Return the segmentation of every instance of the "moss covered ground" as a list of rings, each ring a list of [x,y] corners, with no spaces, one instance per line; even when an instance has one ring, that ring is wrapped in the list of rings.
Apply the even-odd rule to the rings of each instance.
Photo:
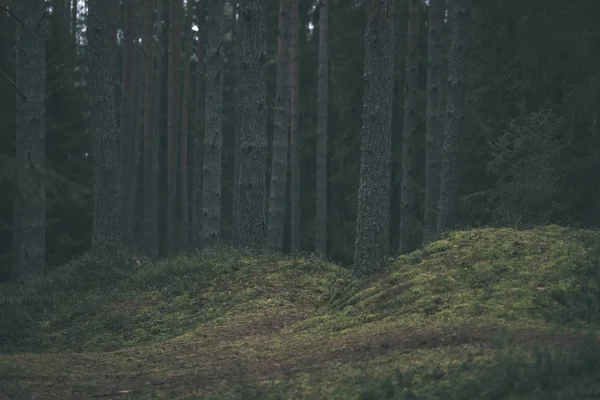
[[[600,235],[594,231],[549,226],[532,230],[480,229],[456,232],[414,253],[391,260],[388,268],[378,276],[358,280],[343,268],[306,256],[293,257],[220,248],[156,263],[124,253],[103,257],[85,256],[21,286],[0,285],[0,398],[39,399],[131,398],[136,399],[296,399],[310,398],[353,399],[600,399],[600,344],[595,335],[600,311]]]

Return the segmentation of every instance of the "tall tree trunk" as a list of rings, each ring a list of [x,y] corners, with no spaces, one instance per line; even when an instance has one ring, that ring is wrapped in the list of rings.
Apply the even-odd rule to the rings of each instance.
[[[466,105],[466,98],[468,31],[469,11],[466,0],[454,0],[453,9],[453,16],[451,22],[451,42],[449,54],[448,80],[444,130],[443,157],[440,180],[440,190],[438,206],[438,232],[442,233],[456,228],[457,224],[458,204],[457,193],[458,171],[458,141],[461,130],[465,129]]]
[[[266,132],[267,110],[266,85],[267,39],[267,26],[266,3],[261,0],[246,0],[240,3],[241,33],[242,40],[241,57],[242,66],[240,88],[240,121],[241,125],[240,138],[239,185],[237,225],[236,230],[236,246],[241,247],[265,248],[266,240],[265,202],[266,198],[266,166],[267,144]]]
[[[329,57],[328,40],[329,30],[328,26],[329,14],[328,0],[320,0],[319,37],[319,56],[318,79],[318,96],[317,105],[318,109],[317,132],[317,159],[316,192],[316,218],[315,253],[322,257],[326,257],[327,253],[327,175],[328,153],[327,149],[328,133],[328,89]]]
[[[88,89],[90,113],[90,127],[93,139],[94,195],[94,212],[92,246],[98,252],[114,248],[120,244],[121,235],[120,206],[121,189],[119,183],[119,160],[117,155],[118,139],[115,115],[112,52],[112,30],[116,28],[113,19],[115,2],[108,2],[104,0],[88,0],[88,72]]]
[[[240,19],[237,17],[239,13],[239,4],[236,2],[233,12],[233,24],[235,45],[234,46],[235,93],[234,97],[235,105],[235,109],[234,152],[234,165],[232,203],[233,214],[232,219],[232,231],[231,244],[235,243],[238,207],[239,191],[239,168],[240,132],[241,128],[240,117],[240,107],[239,94],[241,70],[241,53],[240,26]]]
[[[289,130],[290,122],[290,59],[289,55],[290,33],[290,0],[279,0],[279,9],[276,90],[274,124],[272,148],[271,180],[269,200],[268,231],[268,248],[276,250],[282,250],[283,244],[286,207],[287,203],[286,199],[288,164]]]
[[[196,48],[196,56],[197,60],[196,69],[196,86],[195,117],[194,152],[193,180],[192,207],[192,243],[193,247],[199,249],[202,244],[202,190],[203,180],[202,176],[203,166],[203,149],[204,127],[204,95],[205,73],[205,36],[206,28],[205,23],[206,19],[205,14],[205,0],[199,0],[197,5],[198,25],[198,40]]]
[[[135,129],[134,125],[135,117],[135,78],[138,74],[134,74],[134,54],[135,48],[134,44],[135,28],[134,18],[135,6],[135,0],[124,0],[124,19],[123,23],[124,35],[124,47],[122,77],[120,124],[120,150],[121,198],[121,211],[122,239],[127,246],[133,246],[133,237],[131,199],[131,187],[133,183]]]
[[[298,251],[300,247],[300,216],[299,171],[298,145],[299,127],[299,41],[299,0],[292,0],[291,23],[291,41],[290,45],[291,61],[290,71],[291,83],[290,125],[290,153],[291,175],[290,201],[291,213],[291,251],[294,252]]]
[[[180,45],[181,34],[180,15],[179,10],[182,6],[181,0],[172,0],[170,11],[168,63],[168,132],[167,155],[167,197],[166,224],[168,253],[174,253],[177,249],[176,245],[177,237],[176,202],[177,178],[177,156],[179,124],[179,95]]]
[[[16,34],[16,86],[19,91],[16,96],[16,162],[18,170],[18,191],[14,205],[14,234],[16,247],[15,254],[16,263],[12,266],[11,277],[12,282],[19,282],[29,277],[42,274],[45,262],[46,198],[44,182],[46,114],[45,110],[46,82],[45,42],[49,32],[48,21],[44,19],[46,11],[45,3],[35,0],[20,0],[17,4],[16,14],[19,18]]]
[[[394,20],[393,2],[389,0],[367,0],[367,21],[365,31],[365,52],[363,112],[363,135],[361,143],[361,159],[357,211],[356,234],[353,267],[356,272],[363,275],[374,273],[383,267],[389,252],[390,177],[390,164],[391,130],[393,100],[394,30],[393,26]]]
[[[157,181],[157,186],[158,196],[156,199],[156,209],[161,210],[161,198],[160,194],[161,186],[161,175],[164,174],[161,163],[161,147],[161,135],[166,124],[167,118],[165,111],[167,87],[168,82],[166,70],[168,38],[165,29],[165,25],[167,25],[167,14],[169,2],[165,0],[157,0],[156,49],[156,71],[154,81],[154,86],[156,94],[154,103],[155,117],[154,130],[155,132],[154,137],[156,148]],[[165,243],[164,235],[161,235],[160,220],[157,221],[158,229],[157,236],[159,243]],[[160,245],[155,251],[160,255],[161,248]],[[167,246],[163,246],[164,253],[168,252]],[[160,213],[155,217],[159,219]],[[162,164],[166,163],[162,160]]]
[[[443,87],[444,65],[444,19],[446,8],[446,0],[430,0],[429,7],[428,59],[427,76],[427,111],[426,134],[426,167],[424,212],[423,235],[422,240],[424,245],[434,240],[437,235],[437,214],[441,160],[441,149],[443,141],[443,133],[442,96],[445,91]]]
[[[189,163],[188,156],[189,111],[191,77],[191,72],[190,57],[192,53],[192,46],[193,42],[191,29],[193,12],[193,2],[188,0],[186,13],[183,39],[185,44],[183,56],[184,69],[183,76],[182,112],[181,121],[181,144],[180,148],[181,190],[180,194],[181,216],[181,225],[180,229],[181,239],[181,245],[185,251],[189,250],[190,236],[188,188],[188,167]]]
[[[138,42],[138,38],[143,38],[143,17],[145,4],[136,3],[136,18],[135,16],[136,28],[135,32],[134,61],[133,65],[134,97],[133,109],[134,111],[133,132],[131,178],[128,188],[129,192],[128,197],[129,239],[130,245],[133,249],[138,244],[135,235],[135,231],[137,219],[137,197],[139,184],[140,148],[142,137],[143,122],[144,102],[144,82],[146,55]]]
[[[158,196],[159,175],[158,156],[158,130],[156,129],[154,117],[156,108],[155,102],[158,103],[158,99],[155,95],[155,75],[154,71],[155,55],[155,49],[153,36],[154,10],[156,6],[158,10],[157,26],[162,25],[162,0],[154,0],[148,2],[146,6],[144,24],[144,37],[143,41],[146,57],[144,76],[144,141],[143,200],[143,247],[146,254],[153,258],[157,258],[159,241],[158,234],[158,215],[159,211]]]
[[[421,0],[409,0],[409,18],[407,38],[407,50],[405,66],[405,88],[402,155],[402,170],[400,206],[400,234],[399,253],[404,254],[409,253],[417,248],[420,242],[419,237],[419,223],[418,208],[416,203],[417,193],[417,156],[418,146],[417,137],[419,122],[418,108],[419,62],[420,26]]]
[[[223,134],[222,130],[223,102],[224,50],[222,44],[224,33],[224,13],[222,0],[208,0],[206,12],[206,65],[205,98],[203,179],[202,192],[203,196],[202,211],[202,247],[214,245],[221,240],[221,218],[222,190],[221,186],[222,170],[222,150]]]

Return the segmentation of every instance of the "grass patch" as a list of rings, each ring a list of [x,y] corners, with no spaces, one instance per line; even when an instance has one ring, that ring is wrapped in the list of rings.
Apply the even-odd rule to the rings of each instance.
[[[293,257],[220,248],[155,263],[124,252],[97,258],[88,254],[26,285],[0,285],[0,394],[63,399],[115,395],[131,398],[195,399],[284,398],[377,399],[483,399],[600,398],[594,378],[599,374],[600,356],[595,326],[600,316],[600,249],[597,232],[551,226],[525,231],[510,229],[479,229],[453,233],[423,249],[391,261],[389,267],[378,276],[360,281],[344,269],[308,256]]]

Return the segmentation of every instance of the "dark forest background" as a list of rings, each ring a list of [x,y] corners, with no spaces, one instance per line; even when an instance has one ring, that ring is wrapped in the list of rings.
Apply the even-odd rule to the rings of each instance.
[[[592,0],[559,1],[555,0],[490,0],[470,8],[469,49],[467,62],[466,125],[459,138],[459,226],[463,228],[485,226],[526,227],[551,223],[582,227],[600,227],[600,157],[600,29],[598,23],[600,3]],[[55,0],[48,7],[51,32],[46,43],[46,266],[52,268],[91,248],[93,215],[91,139],[87,95],[86,44],[87,9],[84,3]],[[344,265],[353,262],[362,129],[365,2],[338,0],[329,3],[329,63],[327,211],[328,257]],[[316,203],[317,91],[319,36],[319,5],[315,0],[299,1],[299,83],[300,113],[298,143],[299,171],[300,251],[314,251]],[[8,281],[13,251],[13,203],[19,187],[19,169],[15,161],[15,50],[15,22],[7,3],[0,15],[0,273]],[[233,242],[236,137],[238,133],[237,98],[239,35],[235,32],[237,6],[228,2],[224,16],[223,81],[222,241]],[[405,83],[405,64],[407,57],[408,1],[395,0],[396,51],[392,135],[390,246],[393,253],[398,253]],[[419,223],[412,228],[420,235],[424,210],[428,32],[428,3],[420,3],[419,42],[413,57],[418,58],[418,103],[416,192]],[[194,106],[198,97],[196,44],[203,32],[197,2],[184,9],[190,23],[183,26],[179,89],[190,88],[189,99]],[[160,256],[167,256],[165,213],[167,186],[166,150],[167,142],[167,59],[165,54],[158,109],[154,115],[160,137]],[[279,1],[268,0],[268,54],[267,77],[268,121],[267,194],[269,185],[275,94]],[[141,144],[134,155],[137,165],[132,183],[136,192],[133,247],[141,252],[143,195],[142,176],[144,157]],[[133,129],[143,129],[136,102],[142,102],[144,57],[143,42],[135,40],[132,65],[134,81]],[[120,3],[114,76],[117,105],[122,97],[125,3]],[[140,37],[144,2],[131,1],[133,36]],[[192,105],[189,112],[189,135],[202,135],[203,122]],[[290,251],[290,205],[288,200],[283,250]],[[168,6],[159,22],[165,28],[156,43],[165,43],[169,28]],[[189,185],[193,188],[194,148],[189,140]],[[444,41],[449,48],[449,22],[446,18]],[[123,121],[119,105],[116,122]],[[191,70],[185,81],[185,63]]]

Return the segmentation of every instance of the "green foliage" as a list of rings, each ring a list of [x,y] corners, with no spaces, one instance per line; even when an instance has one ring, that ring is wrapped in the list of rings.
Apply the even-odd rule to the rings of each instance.
[[[450,383],[422,382],[409,375],[404,375],[398,369],[393,376],[361,383],[359,400],[382,400],[386,399],[403,400],[438,400],[505,399],[544,400],[550,398],[598,398],[600,394],[600,383],[596,380],[600,370],[600,345],[592,334],[583,345],[574,349],[565,349],[549,347],[535,347],[527,359],[511,350],[500,352],[496,361],[484,364],[468,362],[456,366],[457,378]],[[330,399],[344,398],[334,394]]]
[[[491,158],[487,170],[496,183],[493,193],[493,213],[495,221],[502,224],[516,224],[537,225],[547,223],[559,209],[559,194],[561,186],[561,157],[565,142],[560,138],[564,123],[550,111],[544,109],[527,114],[521,105],[522,115],[509,120],[505,129],[492,145]]]

